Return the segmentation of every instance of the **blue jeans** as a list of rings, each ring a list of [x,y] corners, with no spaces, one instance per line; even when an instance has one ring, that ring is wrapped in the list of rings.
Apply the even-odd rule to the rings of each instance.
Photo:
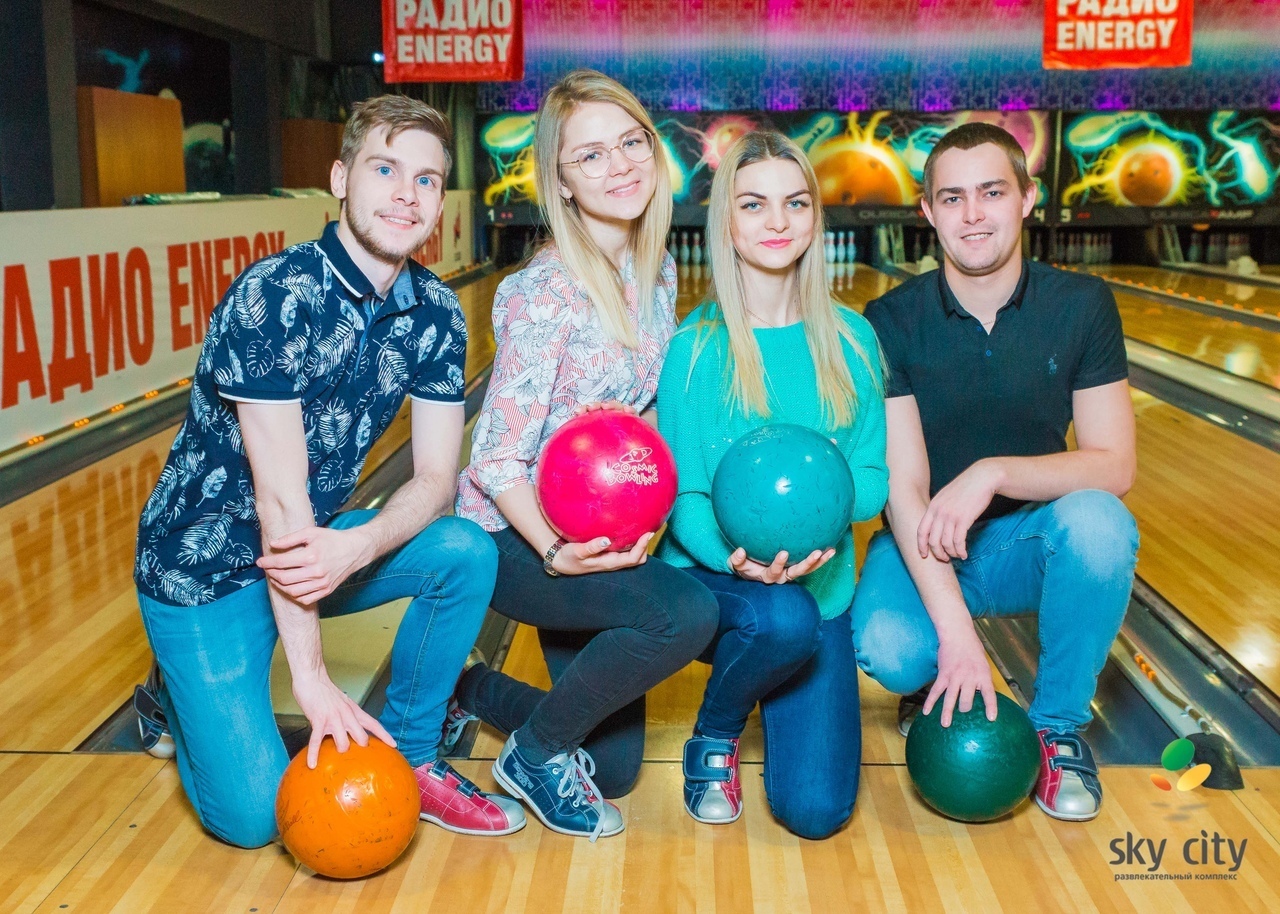
[[[967,560],[951,560],[969,612],[974,618],[1038,614],[1040,649],[1030,717],[1037,729],[1078,730],[1091,720],[1090,704],[1110,647],[1120,629],[1130,596],[1138,545],[1136,521],[1118,498],[1100,490],[1081,490],[1047,503],[1032,503],[970,530]],[[861,669],[891,691],[907,695],[937,677],[937,634],[889,530],[882,530],[871,539],[853,603],[854,641]]]
[[[276,835],[274,804],[278,783],[289,760],[276,725],[270,698],[270,665],[278,635],[265,579],[214,602],[196,607],[174,607],[139,594],[144,626],[165,680],[160,698],[176,745],[178,768],[183,787],[205,828],[226,842],[245,847],[263,846]],[[449,696],[483,620],[494,585],[497,559],[491,538],[474,522],[443,516],[402,547],[357,572],[319,604],[322,619],[362,611],[403,597],[413,597],[395,637],[385,709],[379,719],[413,767],[434,760]],[[328,526],[342,530],[367,522],[377,512],[361,510],[337,514]]]
[[[764,777],[766,794],[773,814],[793,833],[809,839],[823,839],[839,829],[851,817],[858,789],[861,751],[861,731],[856,660],[852,643],[849,611],[823,622],[814,598],[798,584],[768,585],[696,567],[686,570],[715,594],[721,613],[718,632],[700,659],[713,665],[698,717],[696,733],[725,740],[740,737],[753,706],[760,704],[765,747]]]

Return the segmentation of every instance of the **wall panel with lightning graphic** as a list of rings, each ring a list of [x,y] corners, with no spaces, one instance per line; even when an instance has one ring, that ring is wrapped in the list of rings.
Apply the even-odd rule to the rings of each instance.
[[[1151,221],[1179,222],[1232,221],[1275,224],[1280,221],[1280,112],[1220,110],[1216,111],[1138,111],[1065,113],[1062,117],[1062,139],[1057,198],[1061,221],[1079,221],[1082,217],[1108,223]]]
[[[1035,218],[1043,221],[1051,184],[1055,120],[1051,112],[1029,111],[892,112],[780,111],[694,112],[659,112],[653,116],[669,161],[678,224],[701,224],[713,174],[724,154],[738,137],[756,128],[774,128],[793,138],[806,152],[814,165],[829,222],[834,226],[917,221],[924,161],[938,139],[953,127],[973,120],[998,124],[1016,136],[1027,153],[1030,170],[1041,191]],[[485,184],[479,197],[491,221],[525,224],[535,221],[532,147],[535,118],[530,112],[505,112],[480,121],[477,147],[488,161],[478,163],[478,177]]]

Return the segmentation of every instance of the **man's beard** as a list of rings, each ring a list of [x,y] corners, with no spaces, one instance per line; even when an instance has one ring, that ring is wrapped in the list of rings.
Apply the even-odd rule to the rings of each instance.
[[[370,254],[377,259],[387,263],[394,264],[403,261],[422,246],[430,236],[431,232],[428,228],[421,231],[418,238],[403,250],[390,249],[381,243],[374,233],[372,220],[377,218],[376,215],[366,218],[355,210],[348,208],[346,215],[347,224],[357,242]]]

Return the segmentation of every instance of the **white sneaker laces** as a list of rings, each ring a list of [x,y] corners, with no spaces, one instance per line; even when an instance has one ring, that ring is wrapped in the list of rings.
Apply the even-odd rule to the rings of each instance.
[[[591,777],[595,772],[595,762],[586,751],[578,748],[573,755],[568,757],[563,769],[557,791],[559,797],[566,799],[572,798],[572,805],[579,808],[584,801],[597,813],[597,820],[590,837],[590,842],[595,842],[603,831],[605,815],[605,803]]]

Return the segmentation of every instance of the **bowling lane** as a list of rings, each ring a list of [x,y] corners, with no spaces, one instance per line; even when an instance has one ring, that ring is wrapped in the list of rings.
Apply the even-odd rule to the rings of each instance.
[[[144,678],[151,663],[131,579],[137,519],[160,471],[176,430],[174,425],[0,509],[0,622],[5,633],[0,649],[0,751],[71,751],[131,696],[133,686]],[[458,292],[469,322],[468,379],[492,361],[491,309],[493,293],[504,274],[493,274],[462,287]],[[372,451],[364,472],[370,472],[410,436],[407,405]]]
[[[1139,463],[1138,479],[1125,501],[1137,518],[1142,538],[1138,574],[1271,690],[1280,692],[1280,565],[1274,558],[1280,548],[1280,493],[1272,482],[1280,477],[1280,455],[1135,389]],[[1202,317],[1179,308],[1171,317],[1164,308],[1152,316],[1141,313],[1150,303],[1124,295],[1125,333],[1158,345],[1187,347],[1186,340],[1168,327]],[[868,301],[897,285],[900,281],[861,264],[832,281],[837,299],[860,311]],[[1203,350],[1184,353],[1208,361],[1208,353],[1224,343],[1212,334],[1226,334],[1217,326],[1202,340]],[[1252,329],[1211,318],[1201,318],[1244,332]],[[1280,366],[1276,343],[1271,343],[1271,366]],[[1262,330],[1260,342],[1279,336]],[[1276,367],[1266,383],[1276,384]]]
[[[1280,317],[1280,289],[1174,270],[1134,265],[1106,264],[1082,268],[1106,278],[1147,288],[1156,291],[1186,297],[1197,302],[1220,305],[1253,313]]]

